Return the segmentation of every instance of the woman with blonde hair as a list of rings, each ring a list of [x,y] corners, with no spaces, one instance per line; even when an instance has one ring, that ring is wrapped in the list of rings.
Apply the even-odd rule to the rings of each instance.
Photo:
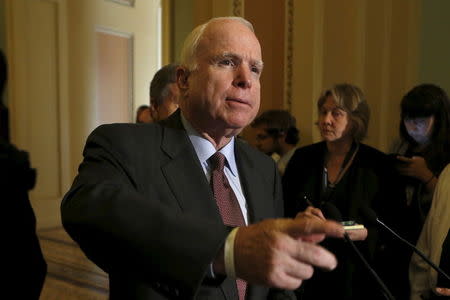
[[[326,217],[333,218],[337,216],[327,215],[326,208],[331,204],[339,210],[343,221],[351,220],[364,224],[363,211],[368,208],[378,211],[389,197],[384,193],[389,187],[389,179],[392,173],[388,168],[387,155],[361,142],[367,134],[370,115],[369,108],[362,92],[357,86],[349,84],[338,84],[323,92],[317,102],[318,112],[317,124],[323,141],[298,149],[288,164],[283,180],[283,187],[285,203],[285,213],[289,218],[311,206],[322,208]],[[327,246],[336,254],[340,264],[334,272],[316,272],[313,278],[305,282],[304,290],[299,292],[301,299],[370,299],[372,294],[375,300],[380,298],[379,289],[373,279],[368,275],[361,262],[357,261],[349,247],[343,241],[329,241]],[[369,227],[367,240],[357,243],[364,255],[369,261],[373,259],[378,241],[376,229]]]

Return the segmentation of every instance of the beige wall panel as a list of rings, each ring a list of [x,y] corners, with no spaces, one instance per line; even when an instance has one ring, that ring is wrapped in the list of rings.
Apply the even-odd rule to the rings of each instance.
[[[365,64],[366,68],[365,85],[365,94],[371,110],[371,118],[369,126],[368,138],[365,142],[376,146],[380,141],[381,133],[382,130],[388,130],[386,116],[383,112],[386,108],[389,91],[388,92],[390,77],[389,69],[390,57],[390,46],[391,36],[392,16],[390,0],[384,0],[382,1],[369,1],[367,7],[367,23],[366,30],[367,34],[366,53],[366,59]]]
[[[28,34],[33,37],[30,47],[33,51],[29,53],[28,60],[29,75],[28,88],[29,96],[31,101],[26,101],[25,107],[22,107],[23,111],[27,111],[29,121],[25,123],[28,127],[28,149],[33,149],[32,161],[38,172],[38,179],[36,187],[31,194],[36,198],[54,198],[60,196],[59,175],[60,168],[58,158],[59,154],[58,115],[58,81],[57,51],[57,21],[56,17],[57,9],[55,3],[43,1],[30,1],[28,9]]]
[[[284,81],[285,77],[284,73],[285,43],[285,22],[285,8],[284,1],[258,0],[245,0],[245,16],[254,26],[256,34],[259,39],[262,49],[262,53],[264,64],[264,70],[261,79],[261,105],[260,112],[270,109],[276,108],[280,108],[284,106]]]
[[[361,26],[360,19],[358,14],[360,9],[362,9],[364,1],[356,0],[343,0],[341,1],[327,0],[324,5],[323,64],[323,89],[327,88],[332,85],[339,83],[346,82],[360,85],[361,80],[359,71],[361,62],[360,58],[364,50],[364,46],[360,38],[360,30]]]
[[[234,3],[236,11],[245,12],[244,17],[252,23],[262,48],[262,56],[264,63],[264,69],[261,78],[261,103],[259,113],[271,109],[275,109],[284,108],[285,102],[285,26],[285,18],[286,14],[285,7],[285,1],[257,0],[245,0]],[[242,134],[250,144],[255,144],[255,132],[249,127]]]
[[[419,79],[421,83],[433,83],[441,86],[450,95],[450,78],[449,74],[450,66],[450,61],[449,57],[450,49],[450,20],[449,16],[450,8],[450,1],[446,0],[421,0],[422,11],[421,38],[420,42],[422,46],[420,54]]]
[[[171,34],[170,38],[173,39],[172,60],[169,62],[179,61],[181,50],[184,40],[192,29],[197,25],[194,21],[194,15],[193,0],[173,0],[173,18],[171,22],[173,30]]]
[[[293,54],[292,101],[291,113],[297,118],[297,126],[299,127],[301,138],[300,145],[306,145],[312,143],[317,132],[315,124],[317,117],[316,101],[322,90],[323,86],[323,35],[324,13],[322,0],[315,1],[305,0],[294,1],[293,10],[294,23],[293,36]]]
[[[126,89],[131,89],[134,95],[133,110],[142,103],[148,103],[148,85],[154,73],[159,68],[160,54],[158,16],[159,0],[136,1],[134,7],[119,4],[115,2],[102,0],[5,0],[5,9],[7,13],[6,27],[8,59],[11,61],[9,91],[12,141],[20,148],[29,151],[32,164],[38,171],[38,182],[31,195],[38,222],[38,227],[47,227],[59,224],[59,206],[62,195],[66,192],[72,181],[82,157],[82,150],[88,135],[98,123],[97,116],[97,100],[96,46],[95,31],[98,27],[109,28],[119,32],[128,32],[133,35],[135,43],[132,49],[133,63],[133,72],[130,77],[137,79]],[[127,113],[127,120],[131,120],[130,108]]]
[[[319,141],[320,137],[314,123],[317,119],[316,106],[317,99],[323,89],[340,82],[348,82],[360,86],[366,94],[372,113],[367,143],[382,150],[386,150],[391,141],[397,134],[399,101],[406,88],[415,82],[417,77],[418,43],[419,32],[420,8],[416,0],[409,1],[403,0],[399,1],[385,0],[380,1],[364,0],[344,0],[340,1],[328,0],[295,0],[293,4],[294,12],[293,52],[292,97],[290,108],[297,119],[301,134],[301,145]]]
[[[82,150],[87,136],[95,125],[96,109],[94,100],[96,96],[95,84],[96,80],[94,55],[93,54],[94,48],[92,44],[94,40],[93,34],[94,26],[92,22],[94,10],[90,9],[87,1],[68,1],[68,5],[67,9],[70,13],[68,17],[69,55],[69,89],[70,101],[69,103],[70,117],[71,154],[71,179],[75,176],[77,168],[82,158]]]
[[[133,82],[132,86],[133,96],[133,112],[140,104],[149,104],[148,87],[151,79],[160,66],[158,30],[158,22],[159,0],[135,1],[134,7],[122,5],[115,2],[102,0],[68,0],[68,11],[70,11],[68,23],[70,50],[70,97],[72,150],[71,163],[71,171],[72,177],[76,175],[76,170],[82,158],[81,154],[87,135],[98,125],[97,114],[98,106],[96,102],[98,90],[96,68],[97,63],[95,29],[100,27],[108,28],[117,32],[126,32],[133,36],[134,43],[133,48]]]
[[[132,38],[107,32],[96,32],[97,52],[97,81],[98,87],[97,110],[97,121],[99,124],[123,122],[132,122],[134,117],[131,86],[132,84]]]
[[[210,18],[217,17],[229,16],[233,15],[233,0],[192,0],[192,13],[193,27],[201,24],[207,22]],[[183,1],[179,0],[177,1]]]
[[[64,189],[67,185],[67,157],[61,150],[66,149],[62,144],[61,135],[67,133],[67,122],[62,120],[61,107],[65,106],[66,96],[65,86],[60,83],[60,79],[64,77],[64,55],[59,51],[65,47],[61,38],[61,15],[64,10],[64,1],[22,1],[6,2],[10,18],[7,20],[8,32],[8,48],[11,76],[9,81],[12,137],[12,141],[20,148],[29,152],[32,167],[37,168],[37,180],[35,188],[30,192],[30,198],[36,215],[38,227],[45,227],[54,226],[59,223],[59,203]]]
[[[382,125],[380,129],[380,138],[378,144],[379,148],[387,151],[393,139],[398,136],[398,126],[400,110],[399,106],[401,99],[405,93],[417,83],[418,53],[419,22],[418,5],[418,1],[400,0],[402,1],[392,1],[392,20],[402,20],[402,22],[392,22],[391,40],[389,44],[390,48],[389,69],[390,78],[388,88],[388,93],[385,105],[380,113],[384,117]]]

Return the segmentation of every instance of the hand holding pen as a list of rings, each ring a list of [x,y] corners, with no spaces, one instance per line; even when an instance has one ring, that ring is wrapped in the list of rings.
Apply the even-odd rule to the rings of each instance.
[[[346,231],[351,240],[356,241],[361,241],[367,239],[368,232],[366,228],[362,224],[358,224],[354,222],[351,225],[347,222],[340,222],[343,224]],[[311,201],[308,197],[304,196],[304,199],[309,206],[308,206],[306,210],[297,214],[297,217],[301,216],[304,217],[318,218],[322,220],[326,220],[327,219],[319,208],[314,207]],[[342,220],[337,220],[340,221]]]

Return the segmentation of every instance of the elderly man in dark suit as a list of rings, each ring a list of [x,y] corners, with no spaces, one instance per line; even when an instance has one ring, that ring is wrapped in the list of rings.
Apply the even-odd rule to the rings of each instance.
[[[256,117],[260,102],[260,77],[263,66],[260,46],[250,23],[241,18],[216,18],[198,27],[188,37],[182,52],[182,64],[177,71],[177,81],[181,92],[180,109],[166,120],[156,124],[123,124],[105,125],[98,128],[88,138],[78,175],[62,203],[62,220],[67,231],[80,245],[89,258],[110,274],[110,299],[290,299],[294,295],[284,290],[293,290],[313,274],[313,266],[332,269],[337,265],[334,255],[316,244],[326,236],[343,236],[342,225],[318,218],[313,212],[301,214],[294,219],[276,219],[283,215],[280,179],[275,164],[270,158],[235,138],[238,133]]]

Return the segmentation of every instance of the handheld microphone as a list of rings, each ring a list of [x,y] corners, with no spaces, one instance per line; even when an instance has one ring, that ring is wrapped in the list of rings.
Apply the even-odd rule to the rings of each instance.
[[[403,242],[413,249],[413,251],[417,254],[428,264],[440,274],[444,277],[450,282],[450,277],[438,266],[434,263],[427,257],[416,247],[412,244],[403,238],[394,231],[380,220],[378,218],[375,212],[369,208],[366,207],[361,210],[362,215],[367,219],[367,221],[373,224],[379,224],[381,225],[391,233]]]
[[[389,300],[395,300],[395,298],[375,271],[369,264],[349,236],[347,232],[345,232],[344,235],[345,240],[349,243],[357,255],[371,275],[372,275],[377,282],[381,288],[384,296]],[[342,216],[340,212],[335,205],[329,202],[324,202],[321,207],[323,214],[328,218],[340,222],[342,221]]]

